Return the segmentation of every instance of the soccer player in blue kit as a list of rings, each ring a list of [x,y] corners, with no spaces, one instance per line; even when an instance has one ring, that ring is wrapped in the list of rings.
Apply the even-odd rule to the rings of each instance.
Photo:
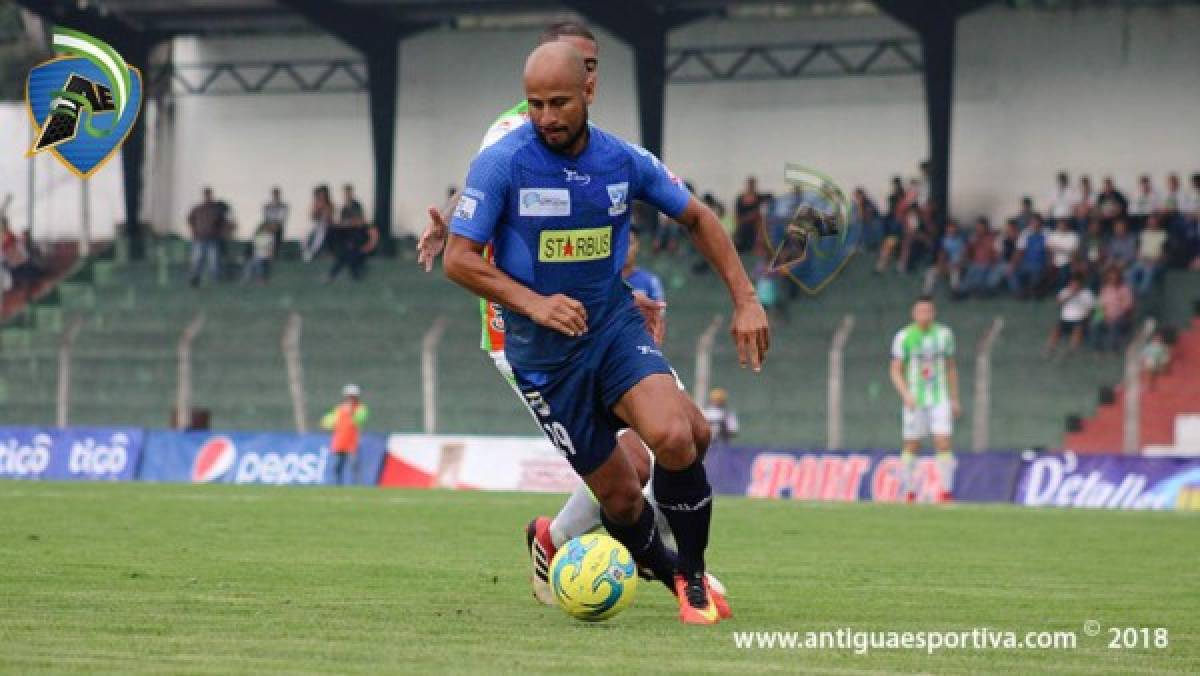
[[[730,614],[728,603],[705,582],[705,559],[713,495],[701,461],[710,437],[703,415],[679,388],[667,362],[649,334],[620,275],[628,244],[631,201],[640,198],[683,224],[728,287],[734,303],[732,331],[741,364],[759,370],[770,343],[766,317],[732,244],[717,219],[652,155],[587,123],[587,102],[591,94],[583,58],[568,43],[552,42],[539,46],[528,58],[523,76],[531,120],[482,152],[473,162],[451,224],[445,259],[446,276],[474,293],[503,306],[506,331],[505,350],[520,389],[547,436],[565,456],[601,504],[605,528],[678,596],[682,622],[709,625]],[[665,549],[633,468],[625,453],[614,453],[616,431],[631,426],[657,454],[653,477],[658,503],[676,536],[678,556]],[[495,265],[487,263],[481,255],[487,242],[495,245]]]

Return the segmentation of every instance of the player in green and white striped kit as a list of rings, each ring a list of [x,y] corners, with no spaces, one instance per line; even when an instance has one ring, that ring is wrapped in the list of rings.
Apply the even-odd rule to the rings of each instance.
[[[891,380],[903,402],[902,419],[903,446],[901,456],[903,467],[903,494],[906,501],[915,502],[914,472],[921,440],[932,435],[943,492],[939,497],[944,502],[952,500],[955,463],[952,448],[953,420],[961,414],[953,332],[946,326],[935,322],[935,308],[931,296],[923,296],[914,303],[912,311],[913,322],[898,332],[892,342]]]

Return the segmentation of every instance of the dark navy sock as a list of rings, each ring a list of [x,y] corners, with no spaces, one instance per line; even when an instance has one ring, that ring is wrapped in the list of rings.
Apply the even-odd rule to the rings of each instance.
[[[674,534],[677,544],[680,569],[684,572],[693,575],[703,573],[705,569],[704,555],[708,542],[712,510],[712,490],[707,478],[704,466],[699,458],[683,470],[668,470],[660,464],[655,463],[653,478],[655,495],[658,507],[662,511]]]
[[[665,548],[656,524],[654,508],[643,498],[641,516],[632,524],[619,524],[612,521],[602,511],[602,521],[609,534],[629,550],[637,564],[652,571],[657,578],[673,591],[673,578],[677,564],[675,557]]]

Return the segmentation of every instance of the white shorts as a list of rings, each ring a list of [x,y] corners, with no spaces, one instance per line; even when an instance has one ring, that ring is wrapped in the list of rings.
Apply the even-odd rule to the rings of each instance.
[[[952,408],[949,401],[931,406],[920,406],[914,409],[902,408],[902,433],[904,441],[911,441],[920,440],[930,436],[939,437],[948,437],[953,435],[953,417]]]

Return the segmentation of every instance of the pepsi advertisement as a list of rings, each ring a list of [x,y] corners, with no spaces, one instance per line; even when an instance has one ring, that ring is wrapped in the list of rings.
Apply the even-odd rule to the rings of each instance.
[[[209,483],[288,485],[332,485],[337,483],[335,472],[336,456],[329,451],[329,434],[319,434],[150,431],[147,435],[145,451],[139,478],[146,481]],[[360,439],[356,466],[352,463],[347,470],[347,483],[376,486],[386,453],[385,436],[364,433]]]
[[[0,479],[92,480],[125,481],[134,479],[142,450],[145,433],[139,428],[76,428],[4,427],[0,429]]]

